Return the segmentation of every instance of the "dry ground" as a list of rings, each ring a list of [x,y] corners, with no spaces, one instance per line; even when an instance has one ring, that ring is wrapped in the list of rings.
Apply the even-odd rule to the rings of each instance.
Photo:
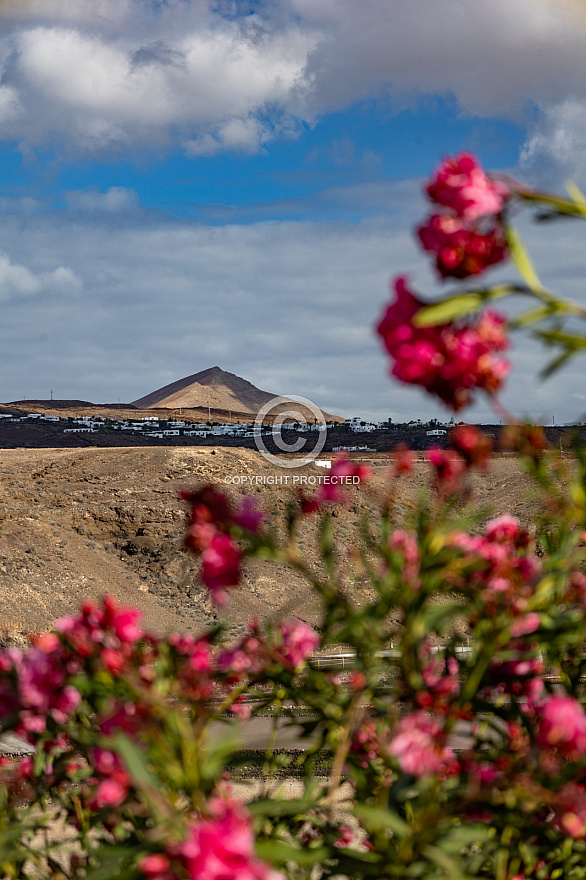
[[[0,449],[0,639],[18,639],[20,634],[48,629],[54,619],[75,610],[84,597],[96,599],[107,592],[142,609],[147,627],[160,634],[174,629],[198,633],[217,617],[203,588],[197,583],[197,562],[181,548],[185,512],[177,496],[178,488],[247,475],[272,476],[324,473],[313,465],[297,470],[279,470],[266,463],[256,451],[242,449],[144,447],[138,448]],[[235,635],[254,614],[265,619],[286,607],[310,621],[314,613],[307,585],[284,569],[254,562],[249,568],[241,587],[235,591],[227,616]],[[488,473],[473,478],[479,503],[491,505],[495,513],[509,511],[529,523],[535,506],[528,498],[529,483],[511,457],[495,458]],[[284,486],[258,486],[248,490],[271,515],[271,520],[281,529],[286,508],[294,491]],[[375,506],[363,493],[356,493],[346,508],[336,510],[335,525],[342,541],[351,547],[353,530],[364,510]],[[411,506],[428,473],[428,465],[421,460],[414,475],[402,481],[401,498],[403,511]],[[388,460],[383,454],[373,457],[375,487],[383,488]],[[301,541],[302,550],[310,561],[316,558],[315,537],[310,526]],[[229,487],[232,496],[242,491]]]

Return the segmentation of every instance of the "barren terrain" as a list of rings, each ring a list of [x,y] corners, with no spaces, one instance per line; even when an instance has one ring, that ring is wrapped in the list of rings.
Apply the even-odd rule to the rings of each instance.
[[[199,633],[218,616],[197,579],[197,561],[181,547],[185,511],[176,494],[179,488],[209,482],[223,483],[232,476],[280,476],[313,475],[324,472],[312,465],[300,470],[280,470],[269,465],[257,452],[245,449],[144,447],[136,448],[0,449],[0,640],[19,640],[25,633],[46,630],[54,619],[74,611],[84,597],[97,599],[107,592],[142,609],[146,625],[159,634],[173,629]],[[232,603],[225,613],[233,637],[256,614],[263,620],[286,609],[310,621],[314,615],[307,585],[287,570],[255,561],[248,568],[243,584],[232,592]],[[495,458],[488,473],[474,477],[477,499],[497,512],[510,511],[529,523],[533,509],[528,498],[529,482],[511,457]],[[293,495],[292,487],[260,485],[242,490],[227,486],[228,494],[251,493],[268,512],[277,529],[282,527],[286,507]],[[353,529],[364,509],[375,505],[363,492],[356,492],[347,507],[336,509],[334,522],[342,542],[350,549]],[[413,476],[402,480],[402,509],[409,508],[427,475],[428,465],[421,460]],[[384,488],[388,459],[382,454],[372,458],[375,487]],[[306,526],[300,545],[309,562],[316,558],[314,526]]]

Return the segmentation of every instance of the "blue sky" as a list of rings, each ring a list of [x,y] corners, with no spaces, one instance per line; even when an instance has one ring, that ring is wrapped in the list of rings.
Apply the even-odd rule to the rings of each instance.
[[[169,382],[216,364],[276,393],[304,395],[331,412],[395,419],[450,416],[438,405],[393,383],[372,329],[388,296],[389,279],[407,272],[422,295],[441,290],[411,231],[426,213],[421,186],[441,157],[465,149],[475,152],[488,169],[508,172],[530,183],[559,189],[568,176],[585,185],[584,136],[586,129],[586,17],[578,0],[442,0],[364,0],[288,0],[247,3],[242,0],[76,0],[0,0],[0,304],[1,398],[79,398],[102,402],[136,399]],[[536,349],[519,337],[513,355],[516,372],[504,399],[512,412],[560,422],[575,419],[586,410],[581,364],[575,362],[562,377],[540,386],[532,378],[540,362]],[[544,279],[560,292],[582,298],[584,232],[579,225],[545,230],[523,224]],[[469,414],[472,419],[493,419],[484,401]]]

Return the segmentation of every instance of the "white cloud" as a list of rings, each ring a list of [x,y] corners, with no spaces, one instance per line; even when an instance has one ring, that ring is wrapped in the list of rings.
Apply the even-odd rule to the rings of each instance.
[[[37,294],[41,289],[41,280],[23,265],[13,264],[8,256],[4,253],[0,253],[0,301],[6,301],[13,298],[28,297]]]
[[[184,146],[187,154],[192,157],[213,155],[223,149],[237,150],[247,153],[255,153],[260,148],[260,144],[269,138],[269,134],[256,119],[250,118],[246,119],[233,119],[219,127],[215,136],[207,134],[199,138],[187,141]]]
[[[274,130],[295,129],[295,118],[312,121],[316,116],[370,95],[391,96],[395,103],[436,94],[455,96],[463,111],[482,115],[507,114],[521,119],[528,101],[546,110],[572,97],[586,101],[586,56],[583,51],[586,19],[577,0],[413,0],[409,4],[401,0],[289,0],[259,6],[258,13],[239,16],[238,9],[206,0],[170,0],[162,5],[143,0],[31,0],[27,3],[4,1],[0,8],[6,22],[0,44],[0,116],[2,136],[35,144],[55,136],[71,149],[92,150],[163,141],[178,134],[192,156],[208,154],[224,149],[258,150]]]
[[[408,227],[374,221],[349,227],[305,222],[265,222],[243,226],[203,226],[129,214],[121,224],[119,216],[104,214],[83,221],[63,216],[38,215],[23,237],[11,216],[0,215],[0,237],[9,256],[0,259],[2,373],[0,377],[0,400],[47,396],[46,384],[60,397],[108,401],[136,399],[161,385],[216,364],[276,393],[304,395],[330,411],[346,415],[390,416],[395,420],[446,415],[446,411],[416,390],[400,386],[388,377],[388,364],[372,329],[389,297],[389,280],[400,272],[410,274],[414,289],[426,296],[437,287]],[[546,385],[533,380],[544,360],[538,348],[518,335],[513,356],[516,369],[503,400],[511,411],[567,421],[581,415],[581,400],[573,395],[583,393],[583,362],[578,360]],[[528,227],[523,231],[545,284],[584,303],[584,225],[569,222],[552,227]],[[412,183],[410,197],[405,183],[398,190],[402,203],[416,202],[420,185]],[[496,419],[485,402],[479,403],[471,418]],[[504,268],[503,277],[515,277],[511,267]]]
[[[65,294],[77,294],[82,291],[83,285],[81,281],[69,267],[61,266],[51,272],[45,273],[40,277],[44,286],[54,290],[55,292]]]
[[[31,298],[43,293],[50,292],[61,294],[79,293],[83,286],[80,280],[70,268],[61,266],[54,270],[37,273],[30,270],[27,266],[17,263],[13,263],[11,259],[6,253],[0,252],[0,302],[5,303]]]
[[[584,150],[586,135],[586,96],[582,98],[571,97],[559,103],[543,107],[539,120],[525,142],[521,157],[521,164],[529,173],[535,167],[542,175],[549,168],[552,174],[559,179],[560,174],[566,174],[582,183],[586,183],[586,162]]]
[[[136,26],[137,8],[130,9],[119,33],[103,32],[98,14],[92,23],[23,25],[0,42],[0,61],[4,57],[4,79],[0,96],[0,121],[11,123],[3,129],[3,136],[38,143],[55,133],[76,149],[100,149],[140,142],[162,141],[176,130],[197,134],[195,139],[213,136],[217,145],[254,151],[263,137],[255,114],[264,114],[270,106],[275,119],[290,112],[290,105],[315,39],[294,24],[284,33],[268,30],[252,32],[222,18],[193,30],[160,32],[161,21],[152,20],[150,31]]]
[[[540,100],[565,95],[570,81],[582,89],[584,72],[583,31],[567,13],[563,5],[544,0],[476,0],[465,2],[461,0],[419,0],[409,3],[393,0],[372,0],[367,4],[358,4],[351,0],[291,0],[293,10],[328,34],[312,54],[308,71],[314,75],[316,92],[321,105],[342,104],[368,93],[379,94],[390,88],[398,93],[454,94],[466,110],[483,113],[519,112],[527,99]]]
[[[112,186],[104,193],[94,190],[83,190],[69,191],[65,195],[68,206],[72,211],[83,213],[98,213],[117,214],[137,210],[139,204],[138,195],[134,189],[117,186]]]

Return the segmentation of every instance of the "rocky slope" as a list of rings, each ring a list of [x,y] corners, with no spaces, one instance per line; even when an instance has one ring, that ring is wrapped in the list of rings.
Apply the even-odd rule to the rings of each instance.
[[[133,402],[133,406],[139,409],[161,408],[174,410],[210,407],[213,410],[226,412],[245,421],[256,415],[261,408],[279,395],[261,390],[248,381],[234,374],[215,366],[169,384]],[[308,421],[313,422],[316,416],[308,408],[296,404]],[[341,417],[323,413],[327,421],[344,421]],[[280,405],[270,412],[273,417],[288,406]]]
[[[252,450],[217,448],[18,449],[0,450],[0,641],[48,628],[54,619],[75,610],[83,597],[97,599],[106,592],[114,593],[121,602],[140,606],[148,627],[159,633],[175,629],[198,633],[218,616],[197,580],[197,561],[181,547],[185,512],[177,496],[178,488],[210,481],[222,484],[233,476],[288,476],[319,473],[312,464],[301,471],[274,469]],[[240,588],[232,591],[232,603],[225,613],[234,636],[254,614],[264,619],[288,610],[310,621],[314,616],[310,592],[299,578],[270,564],[252,563]],[[489,474],[475,478],[479,501],[491,504],[496,512],[508,510],[530,520],[532,505],[526,498],[527,481],[510,458],[496,459]],[[270,514],[276,530],[283,528],[285,512],[293,490],[282,485],[260,485],[247,489]],[[351,551],[353,530],[370,500],[361,493],[353,496],[349,505],[336,511],[335,526],[347,551]],[[429,467],[421,461],[414,476],[402,481],[402,509],[411,506]],[[303,553],[310,562],[317,560],[315,534],[309,522],[300,541]],[[374,486],[384,487],[387,459],[382,455],[374,459]],[[230,495],[243,491],[227,485]],[[354,587],[359,601],[361,588]]]

